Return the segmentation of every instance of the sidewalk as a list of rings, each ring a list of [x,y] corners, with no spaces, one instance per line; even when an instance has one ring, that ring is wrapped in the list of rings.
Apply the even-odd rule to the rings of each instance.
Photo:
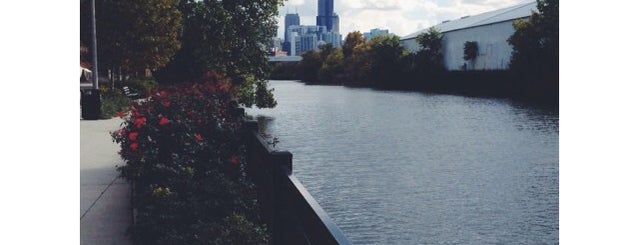
[[[130,240],[125,236],[126,230],[132,222],[130,199],[130,185],[122,179],[117,177],[116,165],[122,165],[123,161],[118,154],[119,146],[111,140],[110,132],[118,129],[123,119],[117,118],[107,120],[98,120],[92,121],[80,120],[81,153],[80,192],[81,197],[80,202],[80,226],[81,244],[86,245],[115,244],[131,244]]]

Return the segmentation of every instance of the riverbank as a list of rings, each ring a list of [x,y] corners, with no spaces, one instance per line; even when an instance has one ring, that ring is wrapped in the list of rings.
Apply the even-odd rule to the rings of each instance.
[[[272,80],[298,80],[309,85],[337,85],[349,87],[362,87],[383,90],[408,91],[415,91],[440,94],[462,95],[471,97],[494,98],[508,98],[515,101],[553,110],[559,110],[559,83],[554,79],[547,79],[547,81],[534,81],[530,79],[523,79],[518,77],[510,71],[454,71],[442,72],[436,75],[419,77],[409,73],[398,74],[397,79],[393,82],[375,84],[371,82],[350,82],[334,81],[328,82],[310,81],[304,81],[302,76],[296,70],[300,64],[296,62],[271,64],[274,69],[270,76]]]

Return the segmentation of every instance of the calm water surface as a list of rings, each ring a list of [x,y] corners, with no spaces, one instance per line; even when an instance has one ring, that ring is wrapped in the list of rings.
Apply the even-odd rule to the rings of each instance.
[[[337,86],[310,86],[291,81],[270,81],[279,105],[274,109],[248,109],[247,113],[258,118],[265,133],[278,138],[277,148],[293,152],[294,173],[347,236],[355,244],[558,244],[558,114],[517,104],[505,99],[492,99],[410,92],[385,91]]]

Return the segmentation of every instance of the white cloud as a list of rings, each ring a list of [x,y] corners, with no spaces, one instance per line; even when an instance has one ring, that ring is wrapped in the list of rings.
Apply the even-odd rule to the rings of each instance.
[[[393,33],[400,36],[404,36],[447,20],[459,18],[466,15],[472,15],[532,1],[534,0],[400,0],[335,0],[335,12],[340,16],[340,31],[343,36],[352,31],[366,32],[374,28],[388,29]],[[302,25],[315,25],[315,17],[317,13],[317,0],[287,0],[284,7],[280,7],[280,25],[278,36],[283,37],[283,22],[285,13],[298,11]]]

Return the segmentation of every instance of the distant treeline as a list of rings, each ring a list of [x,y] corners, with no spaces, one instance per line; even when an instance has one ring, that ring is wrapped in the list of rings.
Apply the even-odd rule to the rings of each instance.
[[[434,27],[416,38],[422,49],[415,53],[409,53],[400,44],[398,35],[378,36],[367,41],[360,32],[352,32],[348,34],[342,47],[336,48],[329,44],[321,46],[318,51],[311,51],[304,53],[300,62],[271,63],[271,79],[282,79],[299,80],[311,84],[336,84],[348,86],[362,86],[386,89],[396,89],[419,90],[444,93],[454,93],[477,96],[507,97],[530,100],[552,105],[558,105],[559,62],[558,55],[558,0],[538,0],[539,13],[534,13],[528,20],[516,21],[514,25],[516,31],[508,41],[513,47],[513,53],[510,64],[511,69],[504,71],[445,71],[443,64],[441,35]],[[469,60],[476,56],[476,43],[466,43],[464,53],[464,59]]]

